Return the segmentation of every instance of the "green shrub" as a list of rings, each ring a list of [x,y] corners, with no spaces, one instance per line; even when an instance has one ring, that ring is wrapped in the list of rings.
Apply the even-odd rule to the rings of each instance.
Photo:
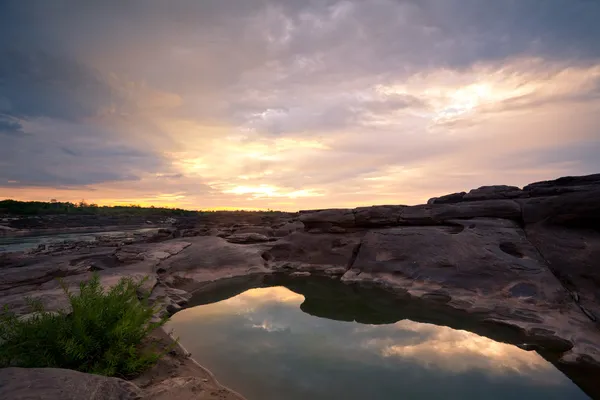
[[[142,299],[138,299],[144,280],[136,282],[130,278],[123,278],[117,285],[106,291],[102,288],[98,275],[94,275],[92,279],[80,284],[80,292],[75,294],[69,291],[65,285],[61,283],[73,312],[45,312],[39,303],[31,302],[34,313],[27,318],[19,318],[6,307],[0,315],[0,367],[10,366],[29,367],[50,367],[74,369],[79,371],[109,376],[132,377],[156,362],[162,354],[146,347],[143,343],[151,331],[165,323],[167,318],[155,322],[151,322],[155,309],[149,305],[147,293]]]

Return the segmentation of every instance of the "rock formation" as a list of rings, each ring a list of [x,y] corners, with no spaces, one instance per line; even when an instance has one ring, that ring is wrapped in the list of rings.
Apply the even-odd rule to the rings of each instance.
[[[276,219],[253,220],[248,223],[220,224],[204,220],[186,224],[185,232],[169,236],[178,238],[159,242],[79,249],[57,255],[14,255],[4,258],[0,271],[0,305],[7,304],[22,313],[27,313],[24,296],[39,298],[50,310],[66,307],[55,278],[61,276],[68,284],[87,279],[96,270],[105,286],[110,286],[123,276],[150,276],[148,283],[153,298],[163,306],[161,311],[171,314],[187,305],[220,300],[211,293],[224,288],[232,295],[249,288],[272,284],[272,276],[291,276],[300,287],[306,275],[321,275],[335,279],[343,287],[377,287],[394,297],[383,305],[381,299],[371,298],[365,306],[375,309],[386,307],[399,313],[386,314],[385,318],[406,318],[445,324],[534,349],[565,372],[592,396],[600,396],[593,379],[600,370],[600,174],[581,177],[568,177],[530,184],[522,189],[511,186],[489,186],[430,199],[426,205],[411,206],[395,205],[306,211]],[[315,294],[309,290],[303,310],[315,310]],[[155,387],[154,393],[167,386]]]

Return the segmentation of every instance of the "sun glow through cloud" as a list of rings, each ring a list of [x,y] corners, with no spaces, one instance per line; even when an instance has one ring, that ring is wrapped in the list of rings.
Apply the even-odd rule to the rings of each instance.
[[[296,209],[355,206],[388,203],[417,204],[434,196],[490,184],[524,185],[536,180],[598,172],[600,144],[600,53],[597,49],[599,3],[562,0],[546,6],[548,24],[526,3],[471,5],[469,24],[465,24],[465,5],[458,0],[434,0],[431,6],[387,0],[299,4],[288,0],[260,2],[248,1],[232,7],[227,2],[211,7],[201,2],[185,5],[175,2],[169,13],[150,3],[118,11],[103,4],[66,3],[64,14],[48,6],[28,9],[16,1],[1,10],[7,37],[19,38],[19,45],[0,41],[0,54],[6,62],[0,72],[0,108],[0,196],[18,199],[88,201],[106,204],[127,202],[195,208]],[[44,24],[37,24],[38,15],[44,15]],[[37,27],[25,32],[22,26]]]

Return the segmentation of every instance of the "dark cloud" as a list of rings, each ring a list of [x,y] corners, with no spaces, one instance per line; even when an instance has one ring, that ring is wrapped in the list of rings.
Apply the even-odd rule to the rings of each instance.
[[[3,112],[15,118],[25,119],[39,117],[57,118],[74,121],[95,115],[104,107],[110,106],[113,100],[110,88],[90,69],[68,58],[33,50],[4,48],[0,47],[0,97],[3,101]]]
[[[22,125],[17,121],[9,116],[5,116],[0,114],[0,135],[17,135],[22,134]]]
[[[105,138],[117,136],[112,133],[90,128],[88,125],[75,123],[64,123],[55,128],[55,123],[50,129],[45,130],[46,125],[36,126],[30,125],[30,132],[24,135],[13,135],[4,137],[0,146],[0,182],[17,181],[13,186],[52,186],[59,187],[82,186],[106,182],[139,180],[143,173],[155,171],[168,171],[168,166],[159,154],[117,143],[106,143]],[[88,135],[78,136],[80,132],[87,130]]]

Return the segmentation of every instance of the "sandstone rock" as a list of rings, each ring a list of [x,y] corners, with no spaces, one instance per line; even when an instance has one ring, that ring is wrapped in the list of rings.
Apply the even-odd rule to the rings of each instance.
[[[520,204],[512,200],[490,200],[486,201],[473,201],[454,204],[436,204],[412,206],[380,206],[362,207],[351,210],[334,209],[302,214],[300,217],[309,232],[314,233],[324,232],[337,233],[352,232],[362,228],[405,225],[435,225],[444,224],[446,220],[461,218],[476,218],[480,217],[503,218],[514,220],[521,220],[521,209]]]
[[[545,221],[552,224],[572,228],[584,228],[597,229],[600,225],[600,187],[590,186],[590,190],[585,192],[570,193],[557,196],[533,198],[520,200],[523,208],[523,219],[526,224],[531,224],[542,221]]]
[[[333,234],[312,234],[305,232],[296,232],[272,244],[274,245],[262,255],[268,260],[268,266],[277,270],[306,271],[323,271],[337,267],[348,268],[363,234],[357,233],[340,236]]]
[[[463,196],[462,201],[486,200],[505,199],[510,199],[522,197],[526,196],[527,194],[517,187],[513,186],[499,185],[495,185],[493,186],[483,186],[477,189],[473,189],[468,193]]]
[[[71,370],[51,368],[5,368],[0,370],[0,398],[14,400],[31,400],[35,399],[52,400],[126,400],[141,399],[144,393],[134,384],[121,379],[83,373]]]
[[[190,292],[205,284],[216,280],[238,276],[244,276],[259,273],[270,273],[271,271],[264,267],[266,262],[261,256],[265,249],[259,245],[244,245],[230,243],[221,238],[212,236],[203,236],[185,239],[192,244],[176,255],[161,262],[157,270],[161,275],[163,282]]]
[[[247,244],[252,243],[260,243],[267,242],[272,239],[262,234],[254,233],[235,233],[235,234],[228,236],[225,238],[228,242],[233,243]]]
[[[567,229],[561,226],[546,222],[526,226],[527,237],[537,248],[547,263],[549,267],[567,289],[571,291],[576,302],[582,307],[582,311],[592,320],[600,321],[600,231],[587,228]]]
[[[389,288],[396,293],[403,293],[429,301],[441,302],[454,309],[467,311],[475,318],[487,323],[500,324],[519,330],[524,338],[536,343],[544,349],[559,354],[566,351],[570,354],[593,354],[596,358],[600,357],[600,336],[589,319],[570,300],[568,293],[547,267],[535,247],[530,244],[523,231],[516,223],[507,220],[484,219],[479,218],[468,220],[450,220],[454,226],[402,227],[374,230],[367,233],[363,239],[355,262],[350,270],[342,277],[342,281],[349,283],[375,283]],[[591,343],[598,343],[594,346],[587,346]]]
[[[370,207],[359,207],[354,210],[355,220],[355,225],[359,227],[371,227],[394,226],[398,225],[398,221],[402,213],[406,206],[374,206]]]
[[[353,267],[363,272],[378,273],[388,273],[410,279],[427,281],[435,286],[466,289],[475,288],[483,293],[498,293],[504,290],[511,296],[508,287],[511,282],[528,282],[532,298],[546,299],[552,297],[555,290],[560,287],[550,272],[545,267],[536,250],[526,239],[525,234],[517,224],[506,220],[474,219],[466,221],[454,220],[455,226],[441,227],[402,227],[370,231],[362,240],[360,250]],[[504,279],[489,279],[495,274]],[[548,291],[544,297],[544,291]]]
[[[465,196],[466,192],[461,192],[457,193],[454,193],[438,197],[432,198],[428,200],[427,204],[441,204],[456,203],[462,201],[464,196]]]
[[[331,209],[327,210],[322,210],[314,212],[302,212],[299,219],[304,225],[307,230],[318,230],[324,232],[328,232],[332,227],[351,228],[355,227],[355,219],[353,211],[348,209]]]
[[[280,226],[277,226],[274,230],[274,236],[277,237],[283,237],[297,231],[304,230],[304,225],[302,222],[298,221],[293,221],[295,222],[288,222]]]
[[[600,174],[591,174],[593,175],[579,176],[571,176],[563,177],[553,180],[537,182],[527,185],[522,189],[525,191],[532,191],[535,189],[545,188],[572,187],[579,187],[591,185],[600,185]]]
[[[504,218],[514,220],[521,220],[521,208],[517,202],[510,200],[491,200],[487,201],[477,201],[465,202],[454,204],[444,204],[422,205],[403,208],[397,225],[437,225],[442,224],[451,219],[462,219],[487,217],[492,218]]]
[[[128,263],[137,262],[140,260],[154,260],[158,261],[163,260],[173,255],[177,254],[185,248],[190,245],[190,241],[176,240],[166,242],[131,245],[121,248],[115,252],[115,256],[121,263]]]
[[[235,230],[234,233],[235,235],[242,234],[257,234],[262,235],[268,237],[272,237],[274,236],[274,232],[273,228],[266,226],[246,226],[248,227],[243,227]]]

